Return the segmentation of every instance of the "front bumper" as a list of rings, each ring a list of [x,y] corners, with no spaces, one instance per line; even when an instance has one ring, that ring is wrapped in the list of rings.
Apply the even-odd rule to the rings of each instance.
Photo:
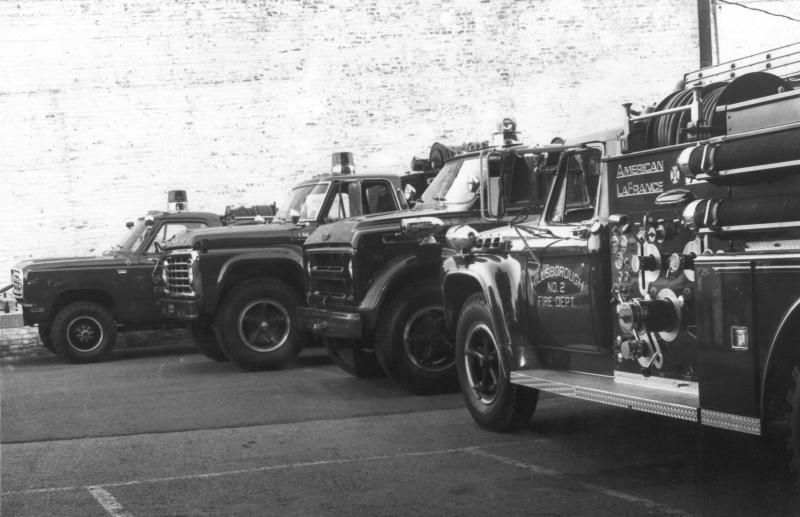
[[[360,313],[328,310],[306,307],[300,307],[297,311],[298,324],[301,328],[322,336],[335,338],[358,339],[362,337],[362,322]]]
[[[47,323],[48,317],[47,311],[45,307],[18,300],[18,305],[22,307],[23,324],[26,326],[31,326],[44,323]]]
[[[162,316],[169,319],[186,320],[192,321],[198,319],[200,314],[198,302],[193,300],[159,299],[157,303]]]

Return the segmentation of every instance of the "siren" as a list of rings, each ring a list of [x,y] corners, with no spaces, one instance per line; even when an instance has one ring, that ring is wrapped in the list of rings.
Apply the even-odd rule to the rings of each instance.
[[[168,193],[168,211],[183,211],[188,209],[187,195],[185,190],[169,190]]]
[[[337,152],[332,154],[332,165],[331,172],[337,174],[354,174],[355,170],[353,158],[353,154],[350,152]]]

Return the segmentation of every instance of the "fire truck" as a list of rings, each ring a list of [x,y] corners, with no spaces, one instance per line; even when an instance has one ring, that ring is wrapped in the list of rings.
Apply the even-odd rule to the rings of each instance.
[[[430,149],[428,162],[432,168],[440,170],[411,211],[349,219],[317,229],[304,243],[308,306],[298,310],[300,325],[320,336],[334,362],[351,375],[367,377],[385,374],[402,387],[415,394],[428,394],[457,390],[453,336],[445,328],[438,279],[442,258],[455,252],[446,245],[445,236],[448,227],[467,224],[484,230],[504,223],[500,220],[481,220],[481,206],[503,204],[509,217],[520,221],[539,213],[548,189],[553,163],[543,166],[541,174],[534,177],[521,150],[515,121],[509,118],[502,121],[494,135],[496,146],[487,141],[450,146],[437,142]],[[503,193],[481,181],[481,158],[490,156],[491,166],[507,173],[509,188]],[[494,174],[487,182],[496,183],[500,177]],[[482,192],[491,187],[491,195]]]
[[[627,104],[624,129],[521,152],[531,161],[557,160],[555,180],[541,217],[532,223],[513,224],[482,233],[466,226],[451,228],[446,237],[458,252],[443,263],[442,284],[446,322],[456,335],[456,366],[466,406],[477,423],[488,430],[505,431],[528,423],[542,391],[757,435],[787,423],[795,468],[800,466],[800,293],[800,91],[798,87],[800,44],[796,44],[685,74],[682,87],[652,108],[636,111]],[[490,219],[504,215],[503,206],[483,212]],[[486,153],[484,169],[491,175],[491,153]],[[506,177],[500,173],[500,189],[506,188]]]
[[[223,215],[213,213],[188,211],[186,191],[178,190],[168,192],[168,207],[166,211],[150,211],[144,216],[126,223],[127,229],[116,244],[99,256],[33,259],[19,262],[11,270],[11,291],[22,310],[23,325],[37,326],[40,339],[44,347],[70,362],[77,363],[97,362],[106,358],[115,345],[118,330],[148,330],[171,326],[169,321],[158,314],[151,278],[151,273],[160,249],[178,233],[187,230],[241,223],[268,218],[275,213],[275,205],[259,205],[251,207],[228,207]]]

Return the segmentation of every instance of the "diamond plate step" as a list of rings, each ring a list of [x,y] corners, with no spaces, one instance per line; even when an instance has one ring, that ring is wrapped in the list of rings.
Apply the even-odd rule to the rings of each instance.
[[[511,382],[515,384],[530,387],[564,396],[695,422],[699,422],[699,400],[698,387],[696,383],[629,374],[618,372],[613,376],[539,369],[531,369],[511,372]]]

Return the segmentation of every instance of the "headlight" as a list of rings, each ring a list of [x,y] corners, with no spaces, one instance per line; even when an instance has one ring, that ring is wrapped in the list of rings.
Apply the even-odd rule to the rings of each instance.
[[[453,248],[458,251],[470,248],[475,244],[477,232],[471,227],[467,225],[455,225],[448,229],[445,237],[448,244]]]

